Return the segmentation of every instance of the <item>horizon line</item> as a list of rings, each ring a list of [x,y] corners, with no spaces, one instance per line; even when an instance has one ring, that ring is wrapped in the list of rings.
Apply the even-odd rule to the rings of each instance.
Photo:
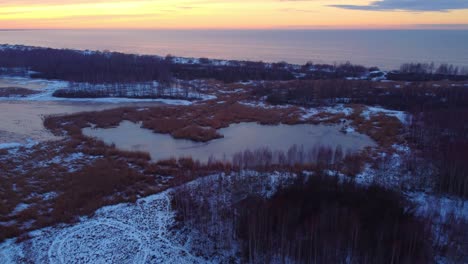
[[[448,30],[446,31],[455,30],[468,30],[468,26],[466,27],[415,27],[393,28],[327,28],[4,28],[0,28],[0,31],[32,31],[55,30],[59,31],[64,30],[129,30],[142,31],[146,30],[177,31],[273,31],[277,30],[290,31],[304,31],[308,30],[313,31],[334,31],[332,30],[341,31],[365,31],[382,30],[387,31],[410,30]]]
[[[246,30],[244,31],[253,30],[437,30],[435,29],[444,30],[468,30],[468,24],[459,24],[453,23],[451,24],[418,24],[396,25],[389,24],[385,25],[363,25],[359,26],[353,25],[320,25],[314,26],[298,25],[294,25],[274,27],[195,27],[54,27],[34,28],[36,27],[28,28],[27,27],[21,28],[0,28],[1,31],[40,30],[195,30]]]

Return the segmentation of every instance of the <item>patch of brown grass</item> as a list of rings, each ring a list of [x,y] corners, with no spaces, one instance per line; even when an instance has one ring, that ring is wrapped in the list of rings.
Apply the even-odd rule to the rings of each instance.
[[[353,114],[347,119],[350,119],[352,125],[356,128],[358,132],[365,134],[369,136],[378,143],[380,147],[387,149],[392,145],[396,143],[403,143],[403,138],[404,128],[402,124],[399,119],[393,116],[388,116],[382,113],[377,114],[372,116],[368,119],[362,117],[362,113],[365,109],[365,106],[361,105],[353,105]]]

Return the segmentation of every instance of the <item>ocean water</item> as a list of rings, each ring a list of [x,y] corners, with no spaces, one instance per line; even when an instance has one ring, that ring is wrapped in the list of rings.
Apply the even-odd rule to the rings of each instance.
[[[468,67],[468,30],[20,30],[16,31],[0,31],[0,44],[19,44],[49,47],[116,51],[130,53],[164,55],[171,54],[175,56],[246,60],[273,62],[283,61],[300,64],[310,61],[317,63],[340,63],[348,61],[367,66],[377,66],[388,70],[397,68],[404,62],[421,62],[448,63],[463,67]]]

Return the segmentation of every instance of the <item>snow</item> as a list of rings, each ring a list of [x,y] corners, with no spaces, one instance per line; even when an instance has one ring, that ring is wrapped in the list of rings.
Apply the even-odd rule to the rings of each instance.
[[[161,99],[148,99],[126,98],[109,97],[97,98],[68,98],[54,97],[53,94],[56,90],[68,87],[68,83],[60,81],[52,81],[44,90],[44,92],[37,94],[29,96],[16,99],[16,100],[31,101],[54,101],[77,102],[85,102],[108,103],[113,103],[117,104],[122,103],[147,102],[155,102],[173,105],[191,105],[192,102],[185,100]]]
[[[367,109],[362,112],[361,116],[365,118],[367,120],[369,120],[371,116],[374,116],[379,114],[383,114],[389,116],[393,116],[397,118],[401,123],[405,124],[407,119],[407,115],[405,112],[401,111],[390,110],[379,107],[372,107],[368,106]]]
[[[306,108],[304,107],[299,108],[302,112],[301,116],[301,120],[306,120],[317,115],[321,113],[338,114],[344,114],[346,117],[352,114],[354,110],[352,108],[346,107],[342,104],[337,104],[337,105],[329,107]],[[263,101],[241,101],[240,104],[251,107],[269,109],[285,109],[290,108],[296,106],[290,105],[273,105],[266,103]]]
[[[346,126],[344,130],[346,133],[355,133],[356,131],[353,127],[349,126]]]
[[[94,217],[81,219],[78,223],[72,226],[64,225],[42,229],[30,233],[31,241],[16,244],[13,239],[0,244],[0,254],[5,264],[14,263],[23,263],[22,256],[34,263],[166,263],[207,263],[205,259],[193,255],[187,250],[189,238],[183,233],[171,228],[175,225],[174,213],[170,208],[169,191],[140,199],[134,204],[121,204],[101,208],[96,212]]]
[[[60,225],[37,230],[29,233],[31,240],[17,243],[13,238],[0,244],[0,257],[5,264],[16,263],[21,263],[27,260],[34,263],[189,263],[226,263],[227,253],[221,257],[206,259],[193,253],[193,247],[205,248],[209,245],[193,245],[208,238],[193,237],[196,231],[176,227],[175,214],[171,209],[170,200],[171,193],[178,190],[179,187],[161,193],[138,199],[135,203],[125,203],[104,207],[98,210],[93,217],[83,217],[74,225]],[[231,198],[241,199],[245,195],[256,193],[268,198],[275,194],[279,187],[292,182],[297,176],[291,173],[262,173],[254,171],[242,171],[237,174],[217,174],[202,178],[186,184],[193,193],[198,193],[199,188],[207,192],[207,196],[199,198],[211,201],[236,201]],[[406,196],[417,205],[416,212],[422,214],[435,214],[440,215],[437,221],[442,223],[452,214],[465,219],[468,219],[468,204],[460,199],[443,196],[438,196],[421,192],[404,192]],[[241,194],[231,187],[237,183],[239,178],[244,179],[247,184]],[[223,193],[210,192],[210,188],[220,189],[215,184],[223,184]],[[407,151],[407,147],[402,145],[393,145],[399,151]],[[374,173],[368,166],[364,173]],[[328,171],[329,176],[336,175],[335,171]],[[21,209],[27,206],[20,204],[16,207]],[[309,177],[313,177],[312,173],[306,173]],[[339,174],[339,178],[347,178],[343,175]],[[370,184],[365,182],[361,182],[357,179],[361,184]],[[214,250],[221,250],[215,246]],[[218,195],[222,196],[214,199]]]
[[[315,116],[321,113],[338,114],[343,114],[346,116],[351,116],[354,111],[352,108],[346,107],[342,104],[337,104],[337,105],[329,107],[308,108],[300,108],[303,113],[301,118],[302,120],[306,120]]]
[[[341,114],[341,113],[346,115],[347,116],[351,115],[354,111],[352,108],[346,107],[344,105],[340,104],[337,105],[332,107],[328,107],[322,108],[324,111],[325,112],[335,114]]]
[[[89,163],[103,156],[95,156],[87,155],[83,153],[79,152],[76,153],[73,153],[67,156],[56,156],[53,158],[49,160],[45,161],[41,161],[36,164],[35,163],[36,167],[45,167],[49,166],[53,164],[58,164],[63,166],[67,168],[69,172],[73,172],[78,170],[83,166],[83,162]]]
[[[238,103],[246,106],[257,108],[272,109],[279,109],[292,107],[289,105],[271,105],[266,103],[262,101],[242,101]]]
[[[199,60],[194,58],[175,57],[173,57],[172,60],[173,63],[180,64],[198,64],[199,62]]]
[[[10,154],[14,154],[18,149],[23,147],[24,148],[29,149],[33,147],[38,144],[36,141],[29,139],[28,140],[27,138],[26,143],[9,142],[7,143],[0,143],[0,149],[4,149],[8,150]]]
[[[238,84],[245,85],[251,85],[256,83],[257,82],[251,80],[249,81],[242,81],[238,82]]]
[[[211,245],[200,245],[199,241],[207,242],[209,238],[193,236],[198,233],[193,230],[181,229],[175,226],[175,213],[171,208],[170,198],[172,192],[177,191],[177,187],[161,193],[138,199],[135,203],[125,203],[101,208],[91,217],[81,217],[78,223],[71,225],[62,224],[29,232],[30,240],[16,243],[14,238],[0,244],[0,258],[4,264],[29,262],[34,263],[179,263],[226,263],[229,256],[236,256],[232,252],[236,251],[234,247],[229,248],[227,253],[215,252],[216,256],[210,255],[205,258],[192,254],[193,247],[203,250],[207,247],[216,251],[218,250],[216,244]],[[219,184],[219,176],[227,182],[233,182],[237,176],[247,180],[252,185],[245,189],[246,194],[253,191],[270,198],[281,185],[285,185],[294,178],[294,174],[276,172],[268,174],[251,171],[243,171],[238,174],[217,174],[202,178],[186,184],[191,190]],[[224,195],[237,197],[238,193],[230,193],[229,187]]]
[[[58,193],[53,191],[45,193],[44,193],[41,195],[43,200],[48,201],[46,200],[50,200],[58,196]]]
[[[428,214],[432,213],[436,211],[440,218],[438,219],[441,221],[446,221],[448,216],[452,214],[458,218],[468,219],[468,203],[464,200],[460,198],[445,196],[438,196],[438,195],[421,192],[407,192],[406,195],[409,199],[417,204],[417,212],[421,214]]]
[[[178,64],[188,64],[192,65],[196,64],[218,66],[223,66],[242,65],[242,63],[238,61],[227,60],[217,59],[202,59],[196,58],[178,57],[173,57],[171,62]],[[203,64],[202,61],[202,60],[203,60]]]
[[[314,116],[319,114],[321,112],[317,109],[319,108],[302,108],[303,113],[301,118],[302,120],[306,120]]]
[[[18,143],[4,143],[0,144],[0,149],[7,149],[18,148],[22,146],[24,144]]]
[[[45,88],[38,90],[41,92],[39,93],[23,97],[7,98],[0,98],[0,101],[33,101],[76,102],[84,102],[107,103],[115,104],[124,103],[148,102],[161,103],[171,105],[189,105],[193,104],[191,101],[174,99],[155,99],[121,98],[114,97],[96,98],[66,98],[54,97],[53,94],[56,90],[69,87],[69,83],[65,81],[52,80],[33,79],[21,77],[8,77],[9,80],[12,80],[20,86],[32,83],[45,83]],[[209,100],[216,99],[216,96],[203,94],[199,94],[202,100]]]
[[[307,76],[305,73],[294,73],[295,78],[300,79],[298,78],[303,78]]]
[[[0,51],[9,50],[7,49],[14,50],[19,50],[26,51],[34,49],[34,47],[27,46],[21,45],[16,45],[4,44],[0,44]]]
[[[207,101],[208,100],[213,100],[218,98],[214,95],[205,94],[201,94],[199,95],[200,99]]]
[[[29,208],[30,206],[29,204],[23,203],[19,203],[12,212],[11,214],[14,215],[19,213]]]
[[[409,146],[398,144],[393,144],[392,146],[396,151],[404,153],[409,153],[411,152],[411,148],[410,150]]]
[[[240,89],[230,90],[219,90],[218,92],[223,94],[227,94],[240,93],[244,91],[244,89],[238,88]]]

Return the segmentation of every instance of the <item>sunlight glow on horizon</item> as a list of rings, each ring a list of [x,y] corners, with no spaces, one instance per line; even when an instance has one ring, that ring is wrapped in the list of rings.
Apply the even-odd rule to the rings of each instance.
[[[237,0],[222,0],[218,1],[210,0],[139,0],[135,1],[121,0],[73,0],[66,3],[56,0],[44,0],[40,4],[32,0],[23,0],[18,3],[9,3],[0,0],[0,29],[7,29],[102,28],[130,28],[153,29],[163,28],[172,29],[210,29],[214,28],[229,29],[312,28],[318,29],[349,28],[394,28],[429,27],[438,25],[457,26],[468,29],[468,9],[460,9],[442,12],[438,11],[375,11],[347,9],[329,6],[332,4],[341,5],[345,4],[366,5],[373,1],[365,0],[312,0],[296,1],[274,0]]]

